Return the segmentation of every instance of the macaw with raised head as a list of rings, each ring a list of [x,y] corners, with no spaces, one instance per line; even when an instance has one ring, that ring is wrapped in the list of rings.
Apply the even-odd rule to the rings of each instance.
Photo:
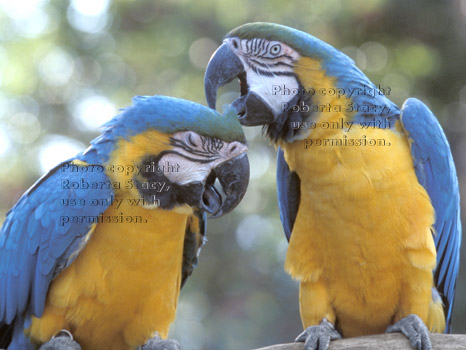
[[[162,96],[134,98],[132,105],[106,124],[102,134],[92,141],[88,149],[51,170],[34,184],[8,213],[0,233],[0,317],[2,348],[8,345],[9,350],[60,349],[67,345],[72,349],[129,350],[179,349],[179,345],[164,339],[174,319],[180,288],[191,273],[204,238],[206,212],[216,217],[228,213],[240,202],[247,188],[249,177],[246,140],[236,114],[231,109],[222,115],[211,109],[189,101]],[[223,190],[223,195],[213,186],[217,179]]]
[[[240,80],[241,96],[233,102],[243,125],[262,125],[267,136],[278,148],[277,181],[280,216],[289,245],[284,269],[300,282],[300,313],[305,330],[296,340],[305,342],[305,349],[326,349],[332,339],[387,332],[403,332],[416,349],[432,349],[428,332],[449,332],[450,328],[456,279],[458,274],[461,233],[458,181],[449,145],[438,122],[430,110],[419,100],[410,98],[399,108],[359,70],[351,59],[331,46],[308,34],[285,26],[267,23],[250,23],[232,30],[212,57],[206,69],[205,84],[206,97],[210,107],[215,108],[217,89],[236,78]]]

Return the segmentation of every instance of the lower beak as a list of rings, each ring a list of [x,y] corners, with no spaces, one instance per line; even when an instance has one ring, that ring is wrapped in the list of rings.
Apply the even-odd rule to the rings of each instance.
[[[223,43],[213,54],[207,66],[205,76],[205,91],[206,97],[209,107],[215,109],[216,103],[217,92],[220,87],[230,82],[244,72],[243,64],[236,54],[231,50],[227,43]]]
[[[211,213],[214,219],[230,212],[239,204],[247,190],[249,179],[249,162],[246,153],[244,153],[228,161],[222,163],[212,170],[219,182],[225,195],[223,202],[221,196],[212,184],[207,184],[203,196],[202,204],[203,210]]]

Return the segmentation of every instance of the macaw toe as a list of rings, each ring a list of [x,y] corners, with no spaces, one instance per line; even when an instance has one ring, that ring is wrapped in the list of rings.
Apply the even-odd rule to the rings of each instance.
[[[163,339],[159,336],[155,336],[147,341],[144,345],[139,348],[138,350],[182,350],[181,346],[178,341],[177,341],[173,339]]]
[[[307,329],[296,338],[295,342],[305,342],[304,349],[307,350],[328,350],[331,340],[341,339],[341,335],[335,329],[332,323],[324,319],[320,325],[307,327]]]
[[[402,319],[393,325],[389,326],[386,331],[388,333],[400,332],[404,334],[409,340],[413,348],[417,350],[432,350],[431,342],[429,336],[429,330],[423,322],[417,315],[412,314]]]
[[[81,350],[81,346],[74,340],[70,332],[66,330],[62,330],[48,342],[43,344],[38,350]]]

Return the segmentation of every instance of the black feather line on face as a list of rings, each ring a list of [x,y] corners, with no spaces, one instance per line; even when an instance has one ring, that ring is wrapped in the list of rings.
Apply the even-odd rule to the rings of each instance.
[[[194,143],[190,137],[187,141],[191,143],[191,145],[186,144],[184,141],[174,138],[170,138],[170,145],[181,148],[187,152],[202,157],[211,161],[219,158],[218,152],[223,146],[223,141],[216,139],[201,136],[202,148],[204,151],[197,150],[192,147],[197,147]],[[202,162],[200,159],[193,158],[189,158],[189,157],[175,151],[169,151],[169,152],[178,154],[183,157],[187,159],[195,161]],[[209,146],[213,143],[219,143],[220,141],[221,147],[216,148]]]
[[[260,62],[255,59],[249,57],[248,62],[253,62],[253,63],[265,68],[272,68],[280,66],[284,66],[286,67],[293,68],[294,66],[290,64],[283,62],[274,62],[266,63]],[[272,60],[271,58],[270,60]]]
[[[269,68],[273,66],[273,62],[272,64],[268,64],[260,62],[255,59],[251,58],[250,59],[249,57],[248,62],[251,62],[255,64],[264,68]]]
[[[293,57],[284,53],[280,55],[273,55],[273,57],[266,57],[269,53],[269,48],[272,42],[261,39],[257,39],[257,42],[255,38],[247,41],[245,46],[248,50],[242,50],[242,54],[247,58],[253,58],[266,60],[270,60],[285,59],[290,60],[293,64],[296,60]]]
[[[284,62],[278,62],[271,64],[274,66],[286,66],[284,67],[294,68],[294,65],[293,64],[289,64]]]
[[[295,59],[289,55],[283,54],[282,55],[270,57],[260,56],[261,59],[270,60],[274,60],[278,59],[285,58],[293,62],[295,62]]]
[[[250,53],[251,51],[251,42],[249,39],[246,43],[246,47],[247,49],[246,53]]]
[[[267,41],[265,47],[264,53],[263,54],[267,53],[271,42],[269,41]]]
[[[210,154],[214,153],[217,154],[223,147],[224,143],[222,140],[213,138],[201,138],[202,146],[202,148]]]
[[[182,185],[171,182],[160,169],[154,168],[159,166],[160,159],[166,154],[175,152],[167,151],[156,155],[145,157],[140,164],[142,170],[140,174],[133,177],[133,183],[135,184],[140,195],[144,199],[145,203],[150,205],[155,204],[164,209],[170,210],[177,206],[186,204],[190,206],[196,206],[201,198],[204,191],[204,184],[198,181]],[[144,188],[143,183],[148,184],[150,188]]]
[[[276,71],[272,72],[263,70],[258,68],[251,64],[249,60],[248,59],[247,63],[250,68],[257,74],[263,76],[271,77],[278,76],[293,76],[295,75],[294,72],[290,71]]]
[[[258,54],[259,56],[263,54],[264,50],[265,42],[262,40],[260,43],[260,44],[257,51],[258,51]]]

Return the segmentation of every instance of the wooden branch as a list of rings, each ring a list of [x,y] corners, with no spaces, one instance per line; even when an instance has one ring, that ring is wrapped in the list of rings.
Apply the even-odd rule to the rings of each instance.
[[[353,349],[364,350],[382,349],[387,350],[410,350],[412,349],[408,340],[404,335],[395,333],[393,334],[385,334],[343,339],[332,341],[330,344],[329,350],[349,350]],[[454,334],[456,335],[438,334],[430,334],[431,341],[433,346],[433,350],[466,350],[466,335]],[[291,343],[289,344],[284,344],[274,345],[254,350],[304,350],[304,343]]]
[[[412,350],[412,349],[408,340],[404,335],[396,333],[391,334],[384,334],[344,339],[332,341],[330,344],[329,350],[371,350],[375,349],[392,350]],[[433,346],[433,350],[466,350],[466,335],[458,334],[430,334],[431,341]],[[278,344],[254,350],[304,350],[304,343],[290,343],[288,344]],[[69,349],[69,347],[63,348],[61,349],[65,350]]]

